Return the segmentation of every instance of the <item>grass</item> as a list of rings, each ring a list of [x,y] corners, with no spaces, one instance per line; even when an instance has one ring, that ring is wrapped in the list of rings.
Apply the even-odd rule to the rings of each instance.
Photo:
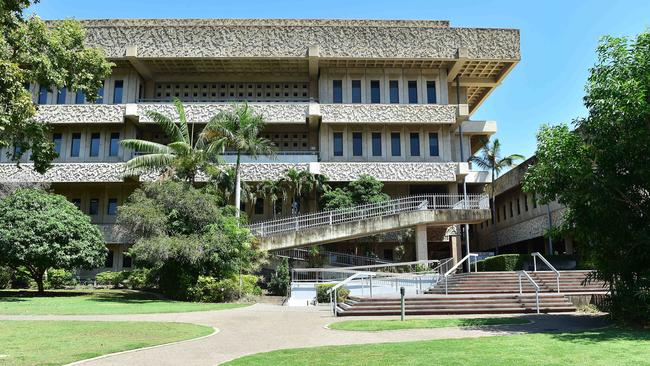
[[[136,322],[55,321],[0,321],[0,365],[4,366],[41,365],[59,365],[116,352],[200,337],[213,333],[213,328],[192,324],[174,323]]]
[[[38,296],[34,291],[0,291],[0,314],[5,315],[92,315],[115,314],[131,314],[185,312],[230,309],[249,305],[238,303],[194,303],[168,300],[151,293],[123,290],[98,290],[87,292],[63,291],[48,291],[45,296]]]
[[[587,366],[614,365],[650,365],[650,331],[635,331],[611,328],[602,330],[571,333],[513,335],[473,338],[362,345],[338,346],[282,350],[248,356],[232,361],[226,365],[233,366],[258,365],[385,365],[407,365],[411,366],[426,365],[499,366],[518,365],[583,365]]]
[[[531,321],[523,318],[501,317],[503,318],[473,318],[463,319],[459,318],[437,319],[406,319],[405,321],[395,320],[353,320],[336,322],[329,325],[329,329],[357,331],[373,331],[396,330],[409,329],[432,328],[457,327],[483,326],[494,325],[519,324],[526,324]]]

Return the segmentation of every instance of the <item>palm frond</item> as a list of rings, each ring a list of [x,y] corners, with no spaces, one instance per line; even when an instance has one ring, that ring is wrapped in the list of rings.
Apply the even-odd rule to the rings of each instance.
[[[173,103],[179,116],[179,120],[178,129],[183,139],[187,144],[191,144],[191,141],[188,130],[188,125],[185,111],[184,107],[182,103],[178,98],[174,98]]]
[[[128,161],[125,165],[127,172],[135,174],[139,174],[147,172],[154,172],[162,170],[171,165],[174,159],[174,156],[170,154],[149,154],[135,157]]]
[[[120,145],[125,148],[128,148],[138,152],[144,153],[165,154],[170,154],[172,151],[168,146],[158,143],[145,140],[133,139],[126,139],[120,141]]]

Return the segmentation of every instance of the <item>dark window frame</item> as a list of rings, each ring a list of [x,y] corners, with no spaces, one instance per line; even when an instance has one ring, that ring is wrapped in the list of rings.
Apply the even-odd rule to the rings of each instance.
[[[362,102],[362,91],[361,80],[351,80],[351,103],[358,104]]]
[[[372,132],[371,134],[372,156],[377,157],[383,156],[382,155],[382,133],[380,132]]]
[[[332,80],[332,103],[341,104],[343,103],[343,87],[342,80]]]
[[[101,150],[101,133],[99,132],[94,132],[90,134],[89,153],[89,157],[99,157]]]
[[[380,80],[371,80],[370,83],[370,88],[371,92],[370,101],[371,104],[376,104],[381,103],[381,84]]]
[[[335,156],[339,157],[344,155],[344,153],[343,132],[333,132],[333,151],[332,149],[333,156]]]
[[[352,156],[358,157],[363,156],[363,133],[361,132],[352,132]]]
[[[410,132],[409,135],[409,148],[410,156],[414,157],[418,157],[421,156],[420,139],[420,133],[418,132]]]
[[[418,93],[417,80],[409,80],[408,82],[407,80],[408,101],[409,104],[417,104],[418,102]]]
[[[429,132],[428,137],[429,135],[429,150],[430,156],[439,156],[439,136],[437,132]],[[435,144],[432,144],[432,141],[435,141]]]
[[[401,133],[399,132],[391,132],[390,136],[391,146],[391,156],[396,157],[402,156],[401,155]]]
[[[399,92],[399,81],[397,80],[389,80],[389,103],[394,104],[398,104],[400,103]]]

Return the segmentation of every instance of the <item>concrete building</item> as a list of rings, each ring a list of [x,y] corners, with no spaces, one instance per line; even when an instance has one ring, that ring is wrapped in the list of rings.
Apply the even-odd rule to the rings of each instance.
[[[547,234],[550,228],[561,225],[564,206],[555,201],[548,204],[539,204],[536,195],[532,193],[527,193],[522,190],[522,182],[525,174],[530,165],[534,163],[535,157],[533,156],[520,164],[495,180],[495,218],[473,225],[471,233],[472,251],[488,251],[495,252],[498,244],[500,254],[513,253],[527,253],[538,252],[546,254],[574,254],[573,239],[570,235],[560,238],[550,238]]]
[[[275,179],[290,167],[326,175],[333,184],[349,182],[366,173],[384,182],[386,192],[394,197],[431,193],[461,195],[465,184],[469,193],[481,193],[488,175],[470,170],[466,160],[481,147],[481,139],[496,133],[496,122],[472,120],[471,116],[520,60],[519,30],[451,27],[448,21],[215,19],[121,20],[82,20],[87,33],[87,45],[102,48],[115,66],[96,103],[88,104],[83,95],[72,90],[51,90],[35,83],[29,87],[38,106],[38,120],[52,124],[52,138],[60,155],[45,176],[35,173],[26,159],[19,169],[0,152],[0,180],[7,182],[46,182],[89,214],[103,230],[111,252],[105,268],[117,270],[131,265],[123,255],[130,242],[114,227],[116,209],[140,183],[154,178],[145,176],[135,179],[123,178],[124,163],[135,154],[120,147],[119,140],[134,137],[165,143],[166,137],[145,114],[151,110],[174,114],[172,98],[184,101],[189,121],[199,127],[216,113],[244,100],[268,122],[264,136],[273,141],[280,151],[277,159],[244,159],[243,178],[248,182]],[[451,221],[418,226],[406,240],[406,257],[416,257],[414,241],[420,242],[418,258],[449,256],[459,248],[450,244],[459,234]],[[365,245],[381,257],[392,258],[398,234],[385,234],[383,238],[362,238],[355,241],[329,245],[344,252]],[[272,216],[273,208],[263,200],[253,207],[247,205],[246,210],[253,222]],[[280,212],[286,216],[291,209],[286,202]],[[477,222],[486,218],[479,215],[466,222]]]

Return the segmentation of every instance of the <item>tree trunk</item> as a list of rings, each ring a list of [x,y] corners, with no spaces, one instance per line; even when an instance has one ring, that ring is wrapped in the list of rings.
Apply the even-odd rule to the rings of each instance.
[[[34,276],[34,279],[37,285],[38,293],[40,294],[44,294],[44,285],[43,274],[38,274]]]
[[[241,192],[241,188],[240,167],[240,155],[239,150],[237,154],[236,167],[236,172],[235,193],[235,197],[236,217],[239,218],[240,216],[240,212]]]

